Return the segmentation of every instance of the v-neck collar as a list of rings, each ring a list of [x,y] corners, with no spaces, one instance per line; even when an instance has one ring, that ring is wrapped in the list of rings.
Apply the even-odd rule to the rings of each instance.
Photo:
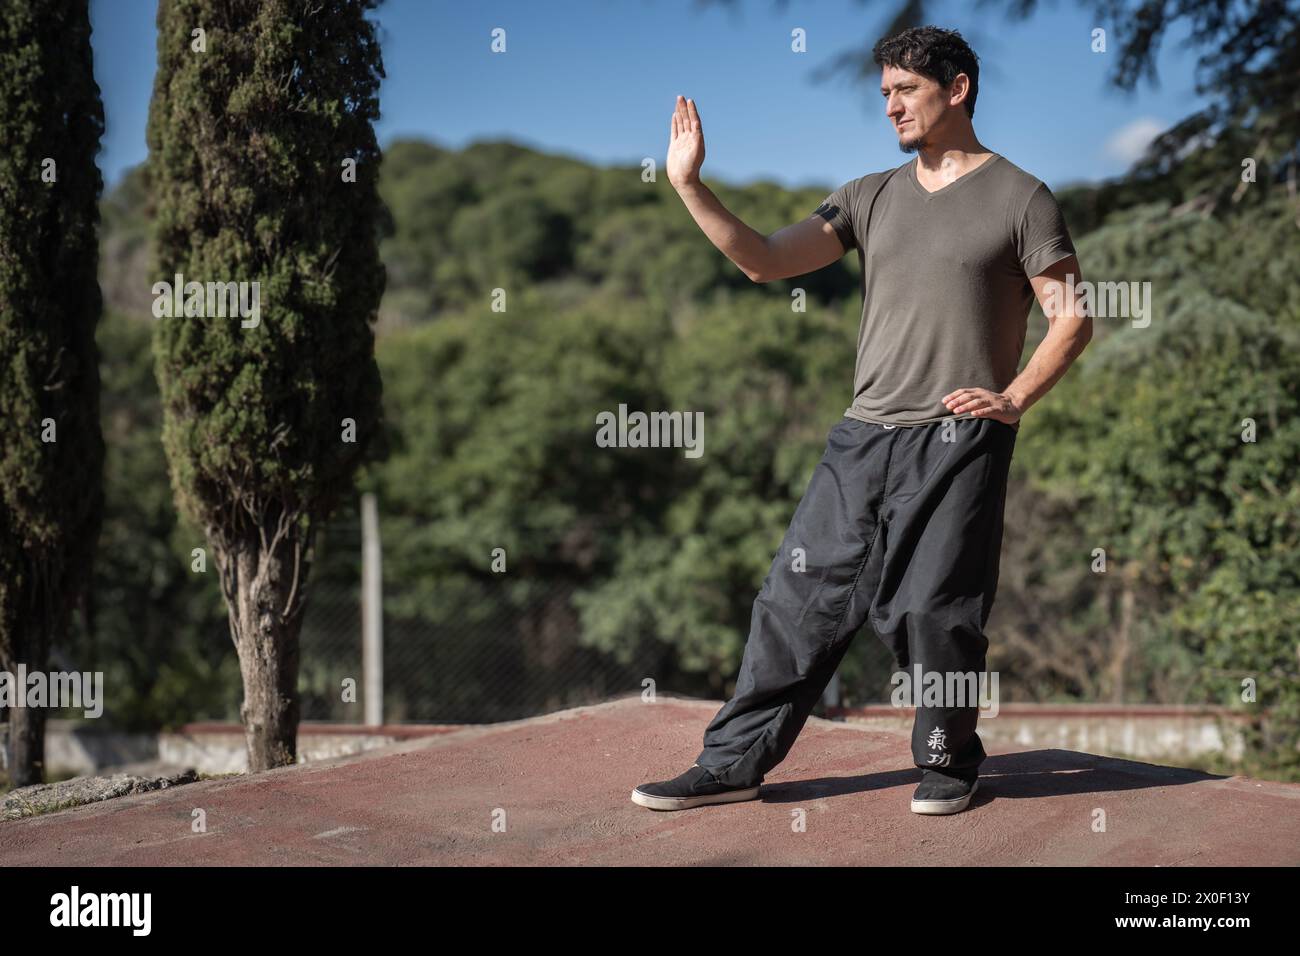
[[[967,181],[977,176],[990,166],[996,163],[1002,159],[1001,155],[995,152],[976,168],[960,176],[952,182],[947,184],[932,192],[927,190],[919,181],[916,172],[919,161],[919,156],[908,163],[907,178],[917,192],[928,201],[951,192]]]

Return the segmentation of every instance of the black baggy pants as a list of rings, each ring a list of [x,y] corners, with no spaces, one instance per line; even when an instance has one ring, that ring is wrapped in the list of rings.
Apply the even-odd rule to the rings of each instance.
[[[846,417],[831,429],[826,447],[753,606],[750,631],[734,693],[708,725],[697,763],[731,786],[753,786],[785,758],[856,633],[868,619],[903,671],[983,673],[988,642],[984,632],[997,585],[1007,476],[1016,436],[1014,427],[988,418],[951,419],[925,425],[888,427]],[[916,765],[959,775],[972,775],[986,756],[976,729],[978,706],[916,706],[911,748]],[[920,688],[913,685],[913,702],[923,704]]]

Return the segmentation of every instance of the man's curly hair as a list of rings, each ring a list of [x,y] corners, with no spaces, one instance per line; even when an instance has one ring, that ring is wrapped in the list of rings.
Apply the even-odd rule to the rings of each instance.
[[[978,90],[978,57],[958,32],[931,26],[923,26],[909,29],[878,41],[873,50],[873,60],[879,66],[893,66],[933,79],[947,89],[959,73],[966,73],[970,80],[970,89],[964,103],[968,116],[973,116]]]

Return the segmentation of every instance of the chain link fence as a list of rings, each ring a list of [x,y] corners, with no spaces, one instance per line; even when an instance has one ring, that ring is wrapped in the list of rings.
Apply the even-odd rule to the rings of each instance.
[[[474,723],[520,719],[640,691],[645,678],[674,673],[671,649],[660,645],[644,647],[628,663],[582,643],[573,600],[577,586],[563,581],[539,585],[525,603],[486,599],[474,601],[472,608],[428,608],[418,617],[401,615],[393,608],[411,605],[387,579],[382,588],[383,722]],[[355,507],[336,517],[318,538],[308,601],[301,630],[300,687],[303,720],[362,723],[363,656],[362,525]],[[709,695],[704,680],[686,675],[671,688],[674,693]],[[355,694],[347,698],[348,681],[354,682]]]

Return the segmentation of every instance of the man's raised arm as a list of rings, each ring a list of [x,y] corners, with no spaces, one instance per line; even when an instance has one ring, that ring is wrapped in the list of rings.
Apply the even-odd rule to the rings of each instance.
[[[750,227],[726,209],[718,199],[700,180],[699,175],[705,153],[701,122],[694,102],[679,95],[671,118],[670,141],[665,169],[668,178],[696,222],[712,243],[754,282],[765,282],[813,272],[839,259],[845,252],[843,244],[830,223],[816,216],[785,227],[766,237]]]

